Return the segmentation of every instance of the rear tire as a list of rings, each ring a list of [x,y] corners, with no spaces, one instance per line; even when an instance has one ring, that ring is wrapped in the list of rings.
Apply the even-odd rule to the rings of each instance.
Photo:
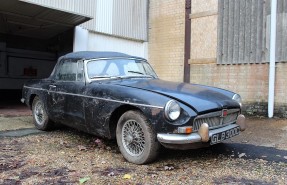
[[[34,99],[32,104],[32,108],[33,122],[36,128],[40,130],[47,131],[45,130],[50,130],[52,127],[52,122],[50,121],[48,116],[46,110],[45,106],[42,100],[37,96]]]
[[[157,156],[159,152],[160,147],[160,143],[156,140],[156,134],[153,128],[148,120],[141,112],[137,111],[128,111],[121,116],[118,122],[116,133],[117,143],[122,154],[126,160],[132,163],[139,164],[144,164],[152,162]]]

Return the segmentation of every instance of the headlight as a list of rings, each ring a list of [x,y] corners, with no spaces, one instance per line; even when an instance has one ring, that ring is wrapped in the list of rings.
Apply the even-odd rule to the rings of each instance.
[[[165,115],[167,119],[171,121],[175,121],[180,115],[180,113],[181,109],[179,105],[176,101],[172,100],[171,100],[167,102],[165,106]]]
[[[240,104],[240,106],[242,106],[242,102],[241,97],[239,94],[236,94],[231,98]]]

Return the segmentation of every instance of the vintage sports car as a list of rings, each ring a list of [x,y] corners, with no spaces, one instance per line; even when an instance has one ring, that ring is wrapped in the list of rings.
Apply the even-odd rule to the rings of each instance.
[[[49,78],[38,80],[33,80],[25,84],[23,88],[22,102],[26,104],[32,109],[34,124],[39,130],[48,130],[57,122],[105,138],[116,139],[120,150],[125,159],[136,164],[142,164],[150,162],[155,159],[161,146],[176,149],[188,149],[209,146],[230,138],[245,130],[245,118],[241,113],[241,99],[238,94],[225,90],[213,87],[194,84],[170,82],[159,79],[150,65],[145,59],[116,52],[96,52],[85,51],[81,52],[70,53],[60,57],[52,73]]]

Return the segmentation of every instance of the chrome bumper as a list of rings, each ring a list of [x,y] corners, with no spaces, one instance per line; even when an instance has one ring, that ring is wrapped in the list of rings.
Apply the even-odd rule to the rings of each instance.
[[[25,99],[23,98],[22,97],[20,101],[23,103],[25,103]]]
[[[160,143],[173,144],[189,144],[201,142],[207,142],[209,141],[211,136],[215,134],[220,133],[239,126],[240,127],[240,131],[244,131],[246,128],[245,123],[245,119],[244,115],[239,115],[237,119],[236,124],[233,124],[216,129],[213,130],[209,130],[209,127],[207,123],[203,123],[197,133],[185,134],[171,134],[159,133],[157,134],[157,138]]]

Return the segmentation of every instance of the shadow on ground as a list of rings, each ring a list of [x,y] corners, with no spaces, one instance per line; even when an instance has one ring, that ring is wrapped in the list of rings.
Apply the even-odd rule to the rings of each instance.
[[[287,163],[287,150],[282,150],[274,148],[275,147],[257,146],[252,144],[232,143],[221,143],[207,148],[188,150],[175,150],[167,149],[162,147],[161,152],[159,158],[161,160],[167,160],[177,158],[177,159],[184,158],[188,158],[191,160],[204,157],[211,158],[215,158],[221,156],[234,158],[253,159],[262,159],[269,162],[280,162]],[[91,135],[63,126],[64,127],[59,127],[57,131],[62,132],[67,132],[78,135],[85,138],[90,139],[95,138],[95,136]],[[103,139],[106,144],[113,148],[117,148],[116,140],[107,140]]]
[[[210,158],[221,156],[229,157],[233,158],[254,159],[262,159],[269,162],[280,162],[287,163],[287,150],[280,150],[272,147],[258,146],[250,144],[232,143],[233,144],[227,143],[221,143],[216,145],[215,145],[208,148],[189,150],[183,151],[175,150],[163,149],[161,157],[165,159],[180,158],[189,158],[192,160],[195,158],[205,157]]]
[[[191,150],[171,150],[163,148],[159,157],[159,160],[171,160],[175,158],[193,160],[204,157],[208,159],[216,158],[222,156],[230,158],[256,159],[262,159],[269,162],[282,162],[287,163],[287,150],[282,150],[275,147],[268,147],[264,146],[264,143],[256,142],[260,136],[252,137],[248,138],[249,134],[243,133],[241,137],[245,139],[246,137],[251,141],[256,141],[252,143],[240,143],[241,139],[231,143],[221,143],[207,148]],[[49,132],[40,131],[34,128],[24,128],[26,129],[13,130],[0,132],[0,137],[20,137],[33,134],[49,134]],[[59,125],[53,132],[60,132],[66,134],[74,134],[86,139],[91,140],[97,136],[90,135],[62,125]],[[112,148],[117,148],[116,141],[102,140],[108,145]],[[268,142],[276,142],[276,138],[271,137],[269,132]],[[256,132],[252,130],[254,126],[250,130],[250,132]],[[263,129],[261,133],[265,133]],[[284,132],[281,130],[277,129],[281,132]],[[278,125],[277,120],[276,125]]]

